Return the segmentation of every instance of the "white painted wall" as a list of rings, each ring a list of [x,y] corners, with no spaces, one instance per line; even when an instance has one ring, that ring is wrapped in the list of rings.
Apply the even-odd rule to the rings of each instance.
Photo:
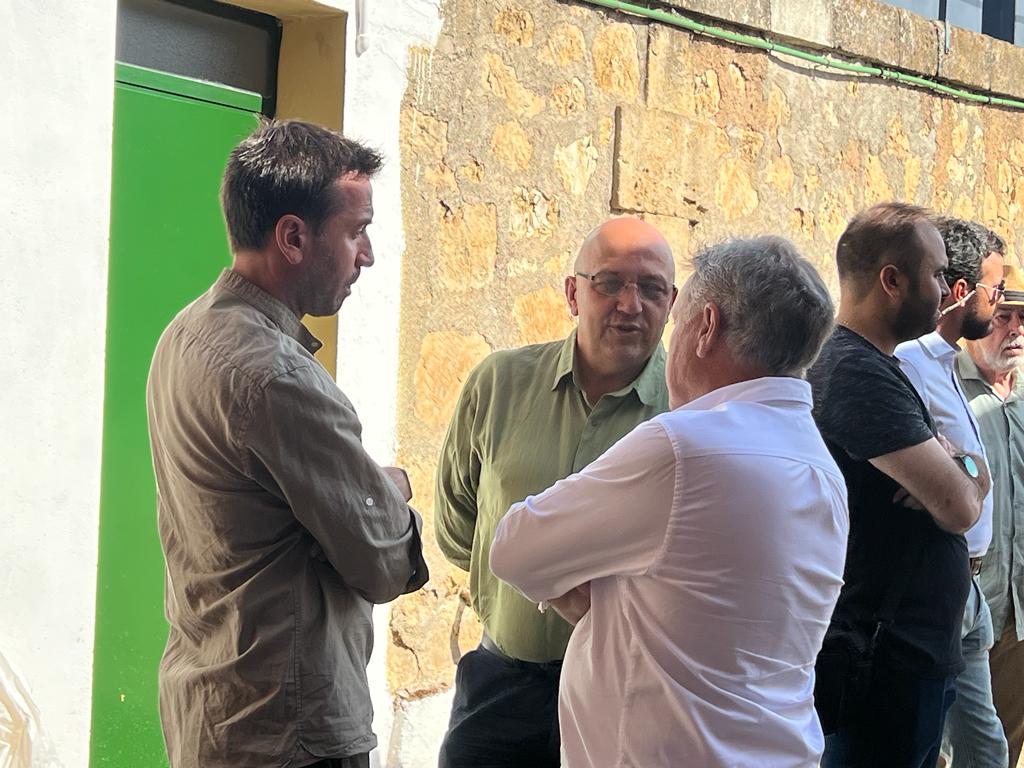
[[[0,29],[4,30],[0,69],[4,74],[0,144],[5,150],[0,183],[0,379],[3,383],[0,411],[0,650],[29,687],[62,763],[70,768],[87,766],[89,732],[98,522],[116,1],[110,0],[70,3],[63,0],[6,0],[0,3]]]
[[[440,0],[367,0],[319,0],[349,13],[347,36],[344,129],[346,136],[366,142],[385,152],[387,163],[374,184],[374,223],[370,231],[375,252],[376,264],[357,282],[340,315],[338,383],[354,403],[364,427],[364,445],[379,462],[390,463],[395,457],[401,277],[401,260],[405,248],[400,187],[399,115],[406,89],[410,46],[434,47],[441,28]],[[418,703],[400,714],[395,729],[394,704],[388,692],[385,671],[385,656],[390,634],[388,624],[389,609],[381,607],[375,611],[375,650],[369,669],[379,747],[374,756],[376,765],[392,768],[432,768],[436,765],[438,745],[446,724],[449,696],[432,705]],[[357,54],[357,5],[362,6],[362,52]]]
[[[0,252],[0,380],[5,384],[0,402],[0,484],[5,498],[0,524],[0,651],[29,687],[63,765],[72,768],[88,765],[99,498],[116,0],[68,3],[63,0],[9,0],[0,4],[0,28],[6,31],[0,55],[7,119],[0,121],[0,146],[7,147],[0,188],[3,240]],[[356,55],[356,0],[320,0],[349,13],[345,117],[345,133],[382,149],[389,162],[375,184],[375,266],[356,286],[342,313],[339,343],[339,383],[360,410],[367,449],[382,462],[392,462],[395,453],[401,259],[404,249],[400,187],[399,113],[405,91],[409,46],[434,46],[441,26],[439,0],[394,0],[365,3],[364,52]],[[449,696],[411,705],[399,717],[400,737],[391,749],[394,704],[387,690],[383,663],[389,635],[386,609],[377,610],[377,649],[370,667],[379,736],[378,765],[408,768],[436,765],[436,749],[447,715]]]

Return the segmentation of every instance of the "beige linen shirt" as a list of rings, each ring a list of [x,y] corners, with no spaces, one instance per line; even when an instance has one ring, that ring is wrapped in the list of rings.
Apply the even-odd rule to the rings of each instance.
[[[377,743],[371,729],[372,711],[365,670],[372,646],[371,604],[387,602],[424,584],[428,574],[420,552],[419,520],[394,485],[361,447],[361,425],[349,401],[311,354],[320,345],[287,307],[234,272],[225,271],[211,289],[177,316],[158,342],[148,384],[149,425],[158,495],[158,527],[166,562],[165,608],[170,630],[159,673],[160,712],[172,768],[302,766],[319,757],[341,757],[370,751]]]

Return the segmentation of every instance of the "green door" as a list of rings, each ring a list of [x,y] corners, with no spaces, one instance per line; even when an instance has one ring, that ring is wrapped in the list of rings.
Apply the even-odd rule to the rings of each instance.
[[[115,84],[114,129],[98,578],[91,740],[91,766],[156,768],[167,764],[158,714],[156,673],[168,631],[163,611],[163,559],[157,535],[155,489],[147,431],[145,385],[152,353],[161,331],[181,308],[202,293],[231,261],[218,200],[219,182],[230,149],[255,127],[262,100],[255,94],[119,64]]]

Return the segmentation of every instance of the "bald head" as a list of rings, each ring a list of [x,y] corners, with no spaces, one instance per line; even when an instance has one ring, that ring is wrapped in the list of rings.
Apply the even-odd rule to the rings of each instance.
[[[608,220],[597,227],[584,239],[574,264],[574,272],[593,272],[602,255],[608,253],[627,255],[632,254],[653,256],[661,261],[666,270],[665,274],[670,284],[674,282],[674,264],[670,247],[667,241],[657,229],[643,220],[633,217],[621,217]]]
[[[588,396],[601,395],[601,389],[593,390],[594,381],[600,381],[609,386],[602,391],[609,392],[626,385],[638,375],[658,345],[676,292],[674,285],[674,265],[670,248],[664,237],[651,225],[637,218],[623,217],[607,221],[590,233],[584,241],[575,263],[574,273],[565,279],[566,297],[572,314],[579,319],[576,341]]]

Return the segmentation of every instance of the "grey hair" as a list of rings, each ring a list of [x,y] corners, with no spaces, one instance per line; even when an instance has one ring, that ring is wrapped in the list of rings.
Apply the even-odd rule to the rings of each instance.
[[[815,360],[834,326],[834,305],[827,288],[814,266],[798,252],[792,243],[782,237],[762,236],[756,238],[731,240],[706,248],[693,259],[693,274],[689,281],[688,296],[690,306],[695,309],[711,302],[718,307],[726,343],[739,362],[772,375],[801,377]]]

